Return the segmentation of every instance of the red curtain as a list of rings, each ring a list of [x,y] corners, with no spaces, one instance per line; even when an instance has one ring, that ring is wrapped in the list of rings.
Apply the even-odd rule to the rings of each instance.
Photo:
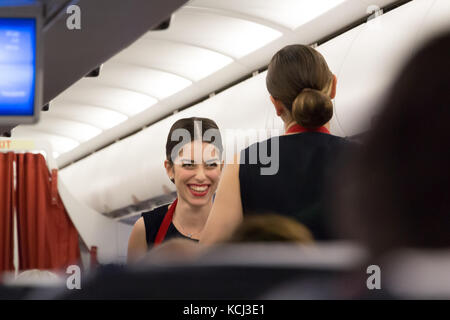
[[[0,274],[4,271],[10,271],[14,270],[13,259],[13,208],[14,198],[13,186],[14,176],[13,169],[14,153],[0,153]]]
[[[63,270],[69,265],[79,263],[80,257],[78,234],[65,209],[57,191],[57,179],[56,170],[50,175],[44,157],[40,154],[25,153],[16,155],[17,177],[17,194],[16,199],[18,222],[19,248],[19,269],[23,270],[32,269]]]

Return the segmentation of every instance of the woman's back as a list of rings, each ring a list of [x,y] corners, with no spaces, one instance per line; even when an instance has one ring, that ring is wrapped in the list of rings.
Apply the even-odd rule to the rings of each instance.
[[[282,214],[293,217],[308,227],[312,231],[315,238],[320,240],[334,238],[325,225],[325,210],[326,184],[331,178],[331,173],[338,154],[345,143],[344,139],[330,135],[328,131],[330,121],[333,115],[333,100],[336,94],[337,78],[332,73],[322,55],[313,48],[303,45],[289,45],[278,51],[270,61],[266,78],[266,85],[276,112],[283,122],[287,134],[297,133],[269,139],[270,144],[279,142],[279,148],[268,146],[261,153],[272,149],[270,159],[278,159],[278,172],[272,176],[262,174],[273,171],[273,163],[269,163],[269,170],[262,165],[252,165],[247,159],[251,160],[260,153],[251,146],[242,152],[239,162],[243,165],[229,164],[224,171],[215,202],[207,222],[201,243],[210,243],[222,241],[241,223],[244,214],[269,212]],[[267,159],[261,158],[263,164]]]
[[[249,164],[249,154],[254,146],[244,149],[241,154],[241,159],[246,159],[240,163],[239,174],[241,198],[244,214],[267,212],[276,212],[296,219],[308,227],[312,232],[315,239],[323,240],[333,238],[326,222],[326,197],[327,183],[331,181],[333,169],[338,156],[349,143],[343,138],[321,132],[306,132],[296,134],[286,135],[270,139],[257,144],[258,152],[262,144],[267,143],[267,150],[272,150],[273,139],[278,139],[278,157],[271,155],[271,159],[278,158],[278,171],[273,175],[261,175],[261,168],[266,167],[258,160],[257,164]],[[277,148],[273,148],[276,153]]]

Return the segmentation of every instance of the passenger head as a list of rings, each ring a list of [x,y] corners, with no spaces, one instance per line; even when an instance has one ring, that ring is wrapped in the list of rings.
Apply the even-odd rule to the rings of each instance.
[[[414,55],[397,77],[386,100],[384,107],[361,149],[347,165],[344,175],[338,181],[339,198],[337,222],[343,222],[342,226],[345,234],[361,241],[368,246],[376,256],[391,250],[404,247],[421,248],[439,248],[450,247],[450,131],[448,126],[450,117],[450,92],[449,88],[450,60],[448,56],[450,49],[450,33],[429,43]]]
[[[238,243],[249,242],[293,242],[297,243],[308,244],[313,242],[313,237],[308,228],[291,218],[277,214],[260,214],[258,215],[244,215],[244,220],[231,237],[228,242]]]
[[[204,248],[197,243],[187,239],[179,238],[173,238],[163,242],[161,245],[152,248],[148,253],[140,262],[144,264],[149,263],[179,262],[185,262],[189,260],[194,260],[200,256],[204,252]]]
[[[222,153],[223,149],[221,136],[217,124],[212,120],[204,118],[191,117],[178,120],[174,123],[169,132],[166,145],[166,154],[165,167],[170,180],[176,185],[178,197],[182,199],[191,205],[196,206],[202,206],[209,203],[217,188],[223,163],[222,162]]]
[[[22,272],[18,274],[14,282],[17,285],[57,285],[62,283],[62,279],[55,273],[47,270],[31,269]]]
[[[277,52],[273,57],[270,62],[266,79],[266,85],[278,115],[287,123],[293,120],[299,124],[307,128],[312,128],[319,127],[326,124],[332,118],[333,112],[333,105],[331,99],[334,99],[336,88],[336,78],[331,72],[323,56],[317,51],[309,46],[301,45],[289,45]]]

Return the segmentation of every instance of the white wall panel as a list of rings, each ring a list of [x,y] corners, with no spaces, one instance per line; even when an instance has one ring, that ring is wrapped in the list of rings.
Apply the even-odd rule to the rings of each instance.
[[[429,39],[437,34],[450,31],[450,0],[434,0],[433,5],[427,13],[423,22],[423,26],[419,32],[419,37],[420,41],[425,41]]]
[[[364,25],[346,58],[340,74],[340,80],[337,85],[339,94],[336,98],[336,114],[345,135],[355,135],[368,129],[373,117],[377,111],[377,107],[382,104],[385,92],[389,87],[392,80],[406,60],[410,57],[417,45],[417,35],[420,30],[425,15],[434,2],[429,0],[415,0],[388,13],[370,21]]]
[[[341,81],[341,72],[345,59],[359,35],[364,28],[363,24],[323,44],[316,49],[322,53],[331,71],[337,76],[338,85]],[[336,104],[334,99],[333,117],[330,122],[330,130],[332,134],[339,136],[345,136],[345,132],[340,125],[339,118],[336,111]],[[337,90],[337,96],[341,95],[340,90]]]

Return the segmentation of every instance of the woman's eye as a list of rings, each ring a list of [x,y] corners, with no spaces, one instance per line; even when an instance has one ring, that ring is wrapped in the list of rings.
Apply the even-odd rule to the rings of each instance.
[[[218,166],[219,165],[215,162],[213,163],[206,163],[206,166],[210,168],[214,168]]]
[[[182,166],[184,168],[191,168],[195,165],[192,163],[183,163]]]

